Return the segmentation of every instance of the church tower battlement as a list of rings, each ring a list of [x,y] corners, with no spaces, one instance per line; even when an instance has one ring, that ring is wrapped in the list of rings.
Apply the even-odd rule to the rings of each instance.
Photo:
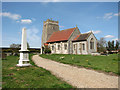
[[[43,22],[43,26],[42,35],[42,41],[41,45],[43,46],[45,42],[46,43],[52,34],[54,32],[59,31],[59,24],[58,26],[59,22],[58,21],[54,21],[51,19],[47,19],[47,20]]]
[[[47,23],[51,24],[55,24],[58,25],[58,21],[55,21],[48,19],[45,21],[44,20],[44,25],[49,24]]]

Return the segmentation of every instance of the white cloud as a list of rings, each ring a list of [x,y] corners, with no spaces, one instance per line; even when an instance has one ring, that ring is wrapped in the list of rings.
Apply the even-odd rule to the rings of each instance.
[[[110,19],[114,16],[108,16],[110,17],[106,17],[109,19]]]
[[[27,36],[28,42],[30,45],[30,47],[40,47],[40,37],[38,36],[39,32],[39,30],[37,28],[33,27],[29,29],[27,29]]]
[[[60,2],[62,0],[44,0],[44,2]]]
[[[95,35],[96,34],[101,33],[101,31],[99,30],[93,31],[95,30],[91,30],[91,31],[88,31],[87,33],[92,31]]]
[[[32,19],[21,19],[22,18],[22,16],[20,16],[19,14],[14,14],[9,12],[2,12],[2,13],[0,13],[0,16],[7,17],[13,20],[16,20],[17,23],[28,24],[32,23],[32,20],[35,21],[35,18],[32,18]],[[21,20],[20,20],[21,19]]]
[[[115,41],[119,39],[117,38],[113,38],[115,39],[111,39]]]
[[[63,28],[65,26],[60,26],[58,27]]]
[[[118,13],[114,13],[110,12],[112,13],[105,13],[103,17],[99,17],[99,16],[95,18],[100,19],[101,18],[109,20],[110,19],[116,16],[120,16],[120,12]]]
[[[92,32],[95,34],[101,33],[101,31],[99,30],[95,31]]]
[[[22,17],[18,14],[13,14],[9,12],[2,12],[4,13],[0,13],[0,16],[7,17],[11,19],[16,20],[20,19]]]
[[[119,13],[115,13],[114,16],[120,16],[120,11]]]
[[[51,0],[54,2],[58,2],[62,0],[60,0]]]
[[[103,38],[113,38],[115,36],[111,35],[107,35]]]
[[[118,13],[115,13],[114,16],[118,16]]]
[[[32,21],[31,19],[23,19],[22,18],[21,23],[25,24],[29,24],[33,22]]]
[[[103,18],[106,19],[111,19],[113,16],[112,17],[113,13],[107,13],[105,14],[104,14]]]

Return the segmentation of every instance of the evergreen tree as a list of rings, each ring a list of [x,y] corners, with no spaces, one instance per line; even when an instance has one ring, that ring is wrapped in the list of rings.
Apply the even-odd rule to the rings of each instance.
[[[27,43],[27,47],[29,50],[30,47],[28,41]]]
[[[112,50],[112,43],[109,41],[108,40],[107,50],[110,51]]]
[[[116,40],[115,50],[118,50],[119,48],[119,42]]]
[[[115,50],[114,44],[114,40],[112,40],[111,45],[112,50]]]

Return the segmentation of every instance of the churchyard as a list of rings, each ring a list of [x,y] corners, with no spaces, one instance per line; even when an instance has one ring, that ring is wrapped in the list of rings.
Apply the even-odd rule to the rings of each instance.
[[[0,14],[2,18],[3,22],[2,28],[3,26],[2,44],[0,48],[2,51],[0,54],[2,56],[2,60],[0,60],[0,73],[0,88],[6,89],[9,88],[13,89],[13,88],[17,89],[22,88],[40,88],[44,89],[49,88],[84,88],[92,88],[107,88],[112,90],[114,88],[118,89],[118,80],[120,73],[118,64],[120,61],[120,42],[119,42],[117,29],[119,12],[118,14],[118,3],[95,3],[81,3],[77,2],[71,3],[66,2],[64,3],[50,3],[48,2],[44,4],[43,2],[37,3],[17,3],[11,2],[13,3],[2,2],[2,7],[3,11]],[[57,1],[53,0],[51,1]]]
[[[40,67],[36,66],[32,60],[33,53],[32,55],[31,53],[29,57],[30,59],[30,64],[32,64],[32,66],[28,67],[16,67],[17,62],[18,64],[19,57],[17,56],[7,56],[6,59],[2,60],[2,87],[5,88],[72,88],[74,87],[70,85],[60,79],[52,74],[48,71]],[[108,56],[100,56],[82,55],[74,55],[52,54],[42,54],[41,57],[56,61],[61,63],[73,65],[73,66],[84,67],[88,69],[93,69],[97,71],[102,71],[102,73],[105,72],[109,74],[116,75],[118,75],[118,54],[112,54]]]
[[[110,74],[120,75],[120,73],[118,73],[118,63],[120,60],[119,58],[118,60],[118,54],[110,54],[107,56],[103,55],[102,57],[102,55],[100,56],[84,55],[76,55],[70,54],[72,55],[66,54],[68,55],[62,54],[44,54],[40,55],[41,57],[56,61],[61,63],[73,65],[73,66],[84,67],[89,69],[93,69],[97,71],[101,72],[105,73],[103,72]]]
[[[32,54],[30,54],[30,63],[33,65],[29,67],[16,67],[17,62],[18,64],[19,57],[17,56],[7,56],[7,58],[3,60],[2,61],[2,88],[72,88],[72,86],[63,81],[59,79],[53,75],[48,71],[42,68],[36,66],[31,60]]]
[[[89,81],[87,78],[88,76],[85,77],[83,81],[82,81],[81,81],[81,77],[78,77],[74,75],[76,75],[80,76],[80,74],[83,75],[89,75],[89,77],[91,78],[95,78],[96,76],[95,83],[97,78],[98,81],[98,77],[96,77],[97,74],[100,75],[100,73],[95,74],[95,76],[90,75],[88,73],[89,71],[87,69],[94,69],[94,70],[99,71],[106,72],[109,74],[119,75],[118,70],[118,54],[100,55],[97,56],[88,54],[89,55],[85,55],[65,54],[51,54],[45,53],[47,54],[42,53],[40,56],[44,58],[42,58],[40,58],[39,55],[37,55],[33,56],[33,54],[30,54],[28,48],[26,34],[26,28],[23,28],[22,30],[22,34],[21,49],[19,50],[20,54],[14,54],[9,56],[5,55],[7,56],[1,55],[5,57],[7,57],[2,60],[2,71],[3,69],[2,76],[2,88],[70,88],[77,87],[77,88],[81,87],[86,87],[87,83],[84,82],[94,83],[93,82],[95,81]],[[113,87],[117,87],[118,83],[117,85],[118,78],[117,77],[113,77],[113,79],[107,79],[112,77],[111,76],[107,76],[102,74],[104,78],[105,82],[101,79],[99,80],[104,82],[101,83],[106,83],[111,82],[115,81],[115,84],[109,83],[108,86],[108,87],[112,86]],[[74,70],[78,72],[75,74],[70,68],[73,66],[68,66],[68,69],[64,68],[65,64],[69,64],[75,66],[80,67]],[[80,73],[83,71],[80,70],[78,70],[82,67],[87,68],[86,70],[85,70],[82,72],[86,71],[88,71],[84,73]],[[105,87],[104,84],[102,86],[99,82],[95,85],[99,84],[98,87]],[[92,84],[88,84],[87,88],[88,87],[96,87]],[[53,60],[59,62],[61,62],[59,63],[53,62],[50,60]],[[51,59],[46,62],[45,63],[46,59],[42,59],[45,58],[49,59]],[[91,70],[90,74],[96,73]],[[60,63],[64,63],[64,65],[62,67]],[[68,71],[67,73],[71,73],[66,75],[66,70]],[[19,51],[14,52],[15,50],[14,48],[13,52],[16,53]],[[80,84],[82,82],[83,85],[83,86]],[[71,78],[74,78],[74,79],[71,80]],[[76,77],[75,79],[74,76]],[[78,82],[80,83],[76,83],[77,82]],[[79,71],[79,75],[78,73]],[[86,77],[86,81],[85,79]]]

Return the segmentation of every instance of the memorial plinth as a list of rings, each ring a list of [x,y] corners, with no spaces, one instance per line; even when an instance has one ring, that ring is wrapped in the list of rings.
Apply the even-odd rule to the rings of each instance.
[[[22,39],[21,46],[21,50],[19,50],[20,54],[20,59],[18,64],[16,65],[21,67],[24,66],[31,66],[31,64],[29,62],[29,50],[27,48],[27,38],[25,37],[27,37],[26,33],[26,29],[24,27],[22,30]]]

